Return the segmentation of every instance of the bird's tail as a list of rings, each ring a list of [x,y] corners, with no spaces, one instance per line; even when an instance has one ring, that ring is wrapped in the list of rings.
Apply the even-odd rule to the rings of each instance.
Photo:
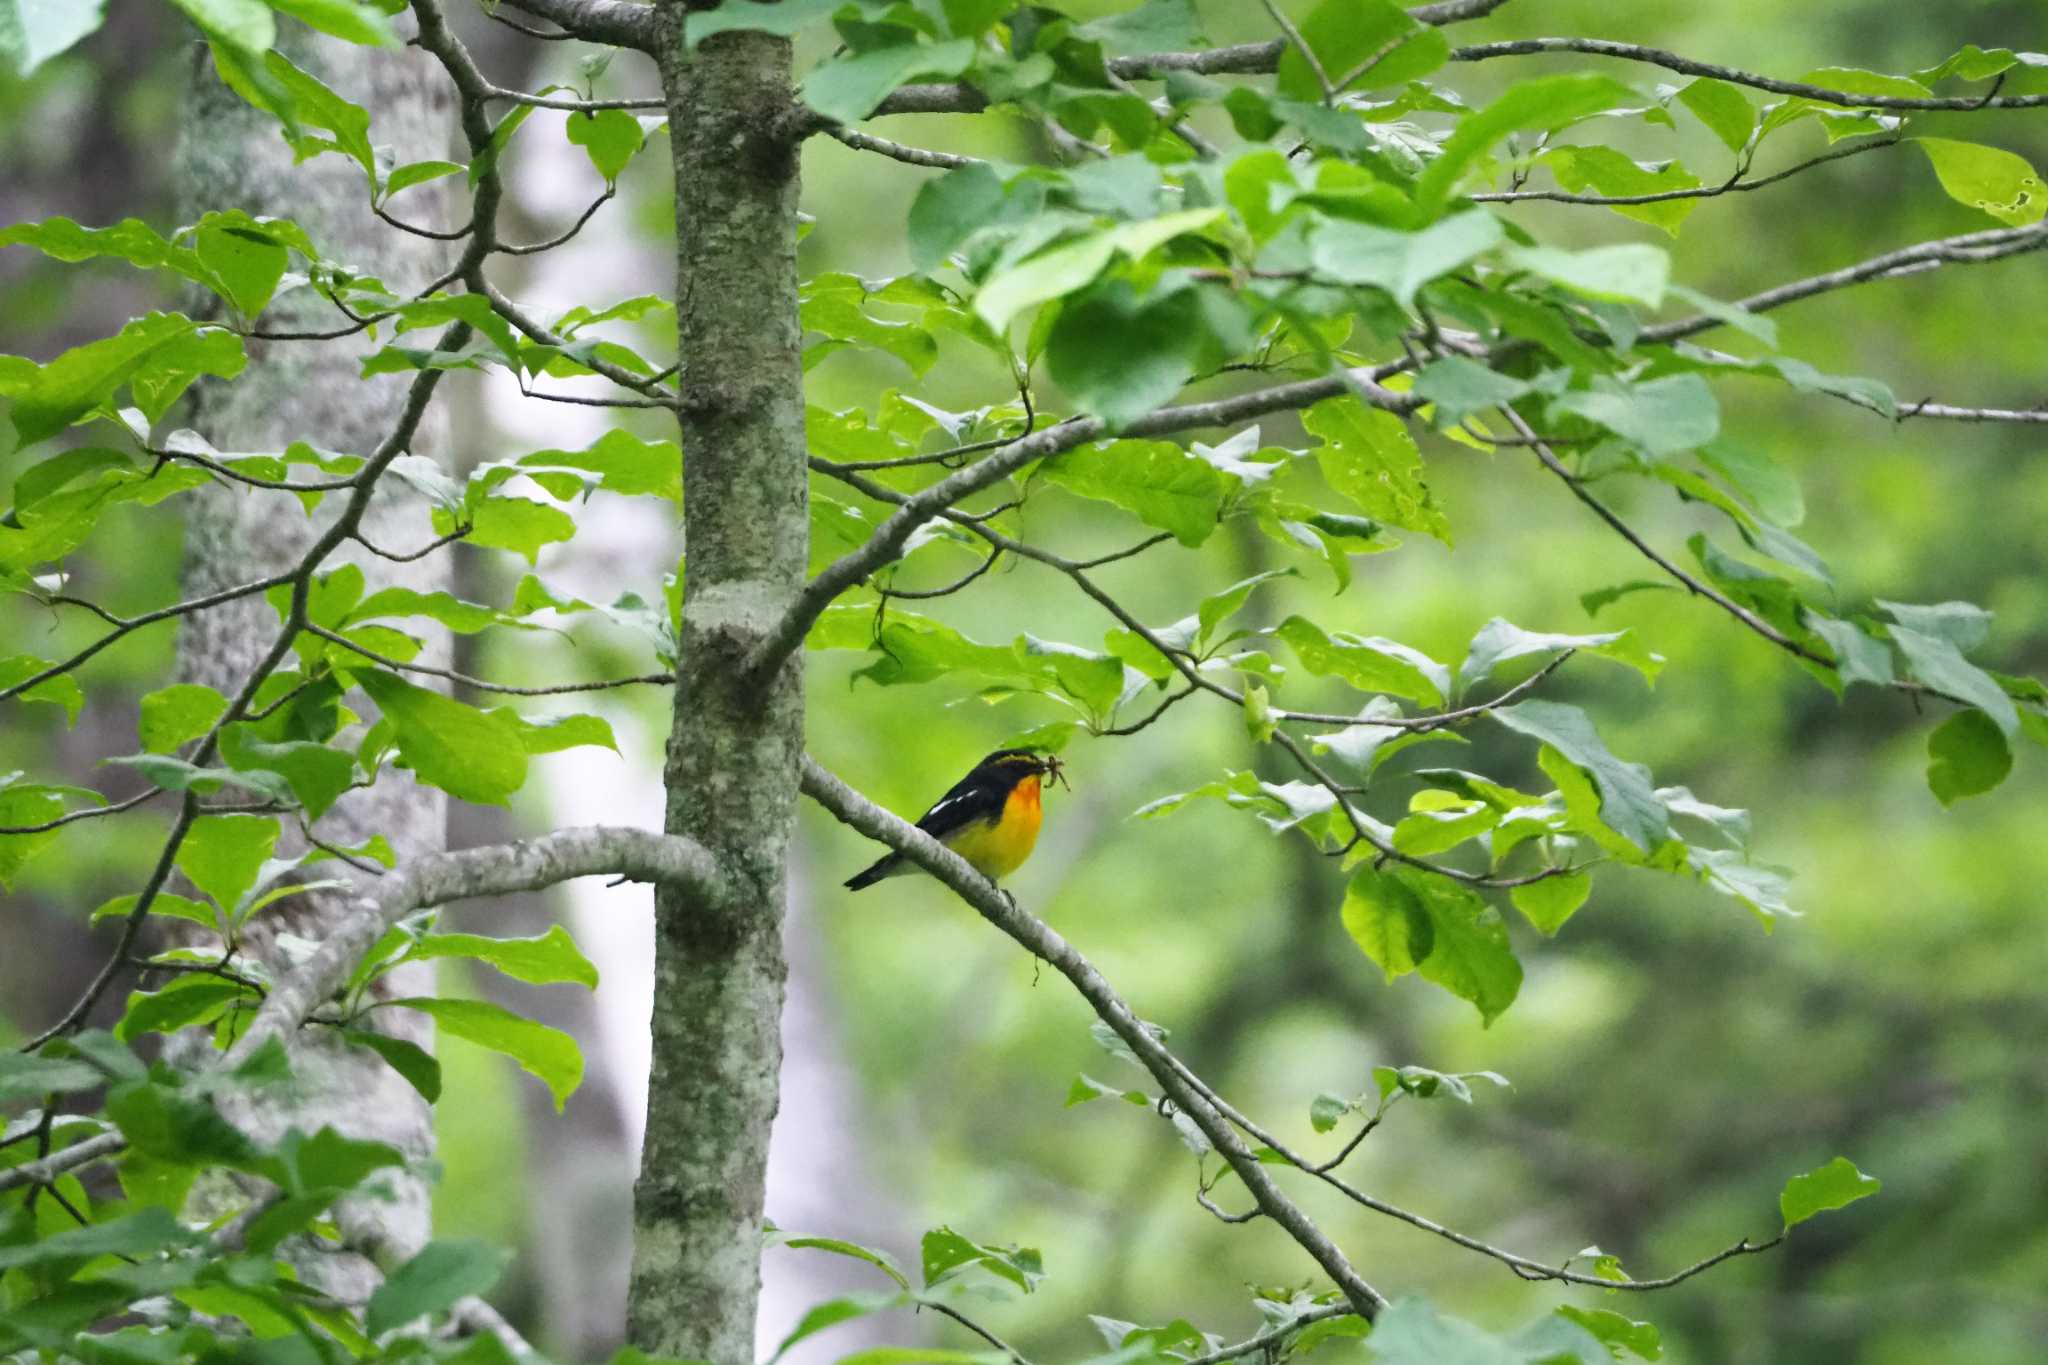
[[[844,886],[851,890],[860,890],[901,871],[903,862],[900,854],[892,852],[845,882]]]

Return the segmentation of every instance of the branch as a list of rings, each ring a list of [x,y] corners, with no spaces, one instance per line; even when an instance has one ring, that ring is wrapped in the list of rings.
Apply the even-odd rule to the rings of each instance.
[[[701,903],[719,903],[727,895],[728,877],[714,857],[692,839],[629,828],[597,826],[566,829],[520,841],[423,856],[407,866],[402,874],[384,879],[352,906],[350,916],[323,941],[317,952],[275,984],[247,1030],[220,1063],[232,1069],[268,1041],[294,1032],[317,1006],[331,997],[386,929],[414,911],[456,900],[538,890],[578,877],[604,875],[680,887]]]
[[[1106,423],[1096,417],[1070,421],[1018,439],[909,498],[861,546],[839,558],[813,578],[747,662],[747,670],[756,678],[767,676],[800,646],[811,626],[838,595],[897,558],[915,530],[958,501],[997,482],[1026,465],[1111,434]],[[1215,401],[1160,408],[1125,425],[1118,435],[1128,438],[1157,436],[1195,428],[1225,426],[1276,411],[1295,409],[1348,392],[1389,411],[1404,413],[1420,405],[1420,399],[1379,388],[1378,380],[1407,366],[1403,361],[1274,387]]]
[[[1946,265],[1983,263],[2048,247],[2048,221],[2028,227],[1995,229],[1927,241],[1880,255],[1848,267],[1784,284],[1734,302],[1734,306],[1756,314],[1785,304],[1874,280],[1916,273]],[[1724,324],[1718,319],[1703,315],[1643,329],[1641,341],[1664,342],[1689,337]]]
[[[396,671],[437,677],[485,692],[521,696],[542,696],[592,692],[636,685],[673,685],[673,674],[657,673],[588,682],[535,686],[520,686],[501,684],[453,670],[401,661],[374,651],[338,633],[309,622],[305,628],[308,633],[352,652],[382,667]]]
[[[118,1154],[127,1147],[127,1139],[118,1132],[101,1134],[57,1151],[42,1159],[17,1165],[0,1172],[0,1192],[23,1186],[50,1186],[65,1173]]]
[[[1285,38],[1196,51],[1168,52],[1116,57],[1105,64],[1109,75],[1126,80],[1160,78],[1171,71],[1202,75],[1254,75],[1274,73],[1287,44]],[[986,96],[966,83],[934,83],[899,87],[876,109],[875,114],[979,112],[989,106]],[[1503,6],[1508,0],[1442,0],[1408,10],[1409,15],[1425,25],[1439,27],[1484,16]],[[825,129],[830,122],[808,110],[797,111],[792,132],[800,137]]]
[[[1820,154],[1767,176],[1745,180],[1746,166],[1738,168],[1736,174],[1720,184],[1633,195],[1612,196],[1566,192],[1561,190],[1520,190],[1476,193],[1464,196],[1475,202],[1506,202],[1539,201],[1610,207],[1650,204],[1681,200],[1711,198],[1730,193],[1752,192],[1780,182],[1821,165],[1870,151],[1897,146],[1902,139],[1894,138],[1858,142]]]
[[[617,0],[503,0],[508,4],[533,16],[548,20],[567,33],[588,41],[652,53],[660,36],[656,9],[649,6]]]
[[[1311,1310],[1243,1341],[1185,1361],[1183,1365],[1218,1365],[1222,1362],[1262,1352],[1268,1347],[1281,1343],[1305,1327],[1321,1321],[1351,1313],[1351,1307],[1347,1304],[1328,1306]]]
[[[294,575],[285,573],[254,581],[129,618],[112,618],[116,628],[66,659],[52,665],[6,688],[0,688],[0,701],[8,700],[44,682],[73,670],[107,647],[139,628],[160,621],[203,610],[291,582]],[[50,600],[87,607],[108,620],[108,613],[81,600],[59,597]]]
[[[976,157],[916,147],[834,125],[825,130],[835,140],[852,149],[875,153],[904,163],[932,169],[955,169],[973,165],[987,165],[984,160]]]
[[[1855,93],[1801,82],[1788,81],[1694,60],[1662,49],[1598,39],[1566,37],[1541,37],[1490,43],[1454,49],[1450,55],[1452,61],[1477,62],[1501,57],[1569,53],[1611,57],[1659,66],[1675,72],[1846,107],[1904,110],[1943,110],[1966,111],[2003,108],[2026,108],[2048,106],[2048,95],[1990,97],[1972,96],[1940,96],[1912,97]]]
[[[1252,1194],[1261,1209],[1316,1261],[1344,1294],[1353,1311],[1370,1320],[1385,1306],[1387,1300],[1358,1274],[1340,1249],[1280,1190],[1255,1155],[1199,1089],[1186,1083],[1181,1066],[1082,954],[931,836],[873,804],[807,755],[803,759],[801,790],[842,822],[900,852],[955,891],[993,925],[1066,977],[1097,1014],[1130,1048],[1167,1095],[1201,1131]]]

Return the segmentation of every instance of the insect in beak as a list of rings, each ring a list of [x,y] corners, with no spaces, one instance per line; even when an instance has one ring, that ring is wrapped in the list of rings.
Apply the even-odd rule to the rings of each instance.
[[[1055,756],[1048,754],[1042,758],[1042,772],[1045,774],[1048,786],[1064,786],[1071,792],[1071,787],[1064,775],[1064,763]]]

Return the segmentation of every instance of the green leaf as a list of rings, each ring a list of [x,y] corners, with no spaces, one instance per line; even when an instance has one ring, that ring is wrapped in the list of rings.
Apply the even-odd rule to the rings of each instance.
[[[582,1079],[584,1064],[577,1042],[569,1035],[485,1001],[414,997],[391,1002],[429,1015],[446,1034],[507,1055],[550,1088],[558,1113]]]
[[[1312,1128],[1319,1133],[1326,1133],[1333,1130],[1352,1109],[1351,1102],[1338,1095],[1328,1092],[1321,1092],[1313,1100],[1310,1107],[1310,1120]]]
[[[1442,66],[1449,57],[1449,43],[1438,29],[1424,26],[1390,0],[1324,0],[1298,24],[1298,30],[1331,84],[1341,86],[1363,66],[1371,65],[1352,80],[1348,88],[1384,88],[1419,79]],[[1280,94],[1293,100],[1320,101],[1326,94],[1304,55],[1290,42],[1281,55],[1276,82]]]
[[[956,1278],[971,1269],[980,1269],[1027,1292],[1034,1289],[1043,1276],[1042,1260],[1037,1249],[977,1243],[945,1226],[927,1231],[921,1242],[921,1267],[925,1288],[929,1289]]]
[[[1552,131],[1636,98],[1631,90],[1610,78],[1590,75],[1569,75],[1531,80],[1516,85],[1486,107],[1464,118],[1416,182],[1415,195],[1419,211],[1433,217],[1443,206],[1466,172],[1508,134],[1521,131]]]
[[[179,849],[176,864],[192,882],[225,911],[232,913],[255,885],[265,861],[271,857],[281,829],[276,818],[247,814],[203,815],[194,821]]]
[[[516,727],[507,720],[380,671],[366,671],[357,680],[393,726],[398,752],[421,780],[465,801],[502,805],[525,783],[529,759]]]
[[[199,1237],[163,1208],[151,1207],[129,1216],[70,1229],[19,1245],[0,1246],[0,1272],[70,1260],[83,1261],[102,1256],[146,1257],[166,1250],[190,1245]]]
[[[1957,712],[1930,734],[1928,742],[1929,757],[1928,782],[1933,793],[1945,807],[1964,797],[1993,791],[2009,774],[2014,763],[2006,732],[1982,711],[1972,707]]]
[[[245,994],[243,987],[236,983],[199,974],[188,974],[176,978],[160,991],[131,993],[123,1016],[115,1028],[115,1037],[129,1043],[147,1032],[169,1033],[214,1019]]]
[[[360,45],[395,49],[404,46],[386,17],[391,11],[370,0],[264,0],[274,10],[298,19],[315,29]]]
[[[1750,503],[1765,520],[1779,527],[1797,527],[1805,518],[1805,504],[1798,480],[1769,457],[1725,440],[1717,440],[1699,449],[1699,458],[1717,473]]]
[[[1226,211],[1218,207],[1185,210],[1096,232],[1041,253],[996,273],[983,284],[975,298],[975,312],[999,334],[1022,309],[1076,292],[1088,284],[1119,254],[1138,260],[1175,237],[1200,230],[1215,222]]]
[[[226,42],[245,53],[258,54],[272,47],[276,36],[275,20],[270,7],[261,0],[171,0],[172,4],[187,14],[199,28],[210,36]]]
[[[1635,197],[1701,188],[1701,180],[1675,161],[1645,166],[1613,149],[1597,145],[1553,148],[1542,157],[1564,189],[1573,193],[1591,192],[1604,197]],[[1610,205],[1610,212],[1655,226],[1674,236],[1702,201],[1702,197],[1676,198],[1651,203]]]
[[[369,183],[374,187],[377,173],[375,152],[369,140],[369,114],[274,50],[263,55],[263,70],[289,98],[292,123],[309,124],[333,134],[328,138],[295,130],[288,122],[286,135],[299,161],[331,150],[347,156],[361,166]]]
[[[1251,576],[1203,599],[1198,608],[1196,641],[1198,645],[1209,641],[1220,624],[1243,608],[1252,592],[1261,584],[1280,578],[1298,576],[1294,569],[1265,571]]]
[[[220,919],[210,907],[185,897],[160,891],[152,900],[149,913],[185,920],[218,933],[221,928]],[[140,896],[128,894],[104,902],[91,913],[90,922],[96,924],[105,918],[124,918],[132,912]]]
[[[1896,624],[1888,632],[1906,661],[1908,673],[1915,679],[1981,710],[2010,738],[2018,730],[2018,712],[2011,699],[1990,675],[1966,660],[1951,640]]]
[[[1874,637],[1851,621],[1828,617],[1809,609],[1801,612],[1800,622],[1824,641],[1836,662],[1838,674],[1843,685],[1860,682],[1882,687],[1890,685],[1894,679],[1892,652],[1885,642]]]
[[[107,1078],[99,1069],[80,1060],[51,1058],[9,1051],[0,1055],[0,1102],[9,1103],[26,1099],[41,1101],[42,1095],[98,1088]]]
[[[1082,497],[1108,502],[1129,511],[1144,523],[1172,533],[1184,546],[1198,546],[1215,530],[1226,493],[1223,477],[1208,463],[1170,441],[1122,440],[1077,448],[1044,463],[1040,468],[1045,479]]]
[[[785,37],[793,36],[845,7],[849,0],[782,0],[781,4],[768,0],[725,0],[707,13],[693,13],[688,16],[684,39],[686,50],[694,50],[696,46],[717,33],[738,30],[754,30]]]
[[[491,714],[505,719],[517,728],[522,745],[529,755],[543,755],[581,746],[601,747],[620,752],[616,739],[608,721],[599,716],[587,714],[570,714],[548,718],[538,722],[528,720],[509,707],[492,708]]]
[[[1345,927],[1362,951],[1382,968],[1390,982],[1412,970],[1475,1006],[1488,1026],[1515,1000],[1523,973],[1511,950],[1500,916],[1470,889],[1437,875],[1401,866],[1382,872],[1369,866],[1360,869],[1348,886],[1340,915]]]
[[[582,954],[564,926],[555,924],[543,935],[518,938],[497,938],[472,934],[440,933],[424,935],[408,955],[415,959],[458,957],[479,960],[516,979],[535,984],[572,982],[594,990],[598,984],[598,969]]]
[[[1346,397],[1321,400],[1302,415],[1303,426],[1322,441],[1316,452],[1319,469],[1330,486],[1376,520],[1400,528],[1424,532],[1449,545],[1452,541],[1449,522],[1423,479],[1421,455],[1400,417]]]
[[[431,1105],[439,1100],[442,1087],[442,1073],[439,1061],[422,1048],[408,1041],[365,1029],[342,1029],[341,1036],[349,1043],[367,1048],[377,1054],[396,1071]]]
[[[783,1246],[793,1249],[814,1249],[862,1261],[881,1270],[905,1290],[911,1287],[909,1281],[888,1253],[841,1239],[806,1235],[786,1236],[778,1230],[770,1244]]]
[[[1411,647],[1380,637],[1361,637],[1342,632],[1331,634],[1303,616],[1289,616],[1273,633],[1297,654],[1305,668],[1318,676],[1337,677],[1362,691],[1391,693],[1437,707],[1445,701],[1451,688],[1448,668]]]
[[[68,674],[57,674],[16,695],[21,700],[47,703],[64,707],[68,723],[75,724],[84,704],[83,692],[76,680]],[[0,659],[0,689],[16,686],[26,679],[51,667],[49,662],[33,656],[18,655]]]
[[[369,1297],[364,1325],[372,1337],[403,1326],[423,1316],[441,1313],[465,1297],[483,1293],[495,1285],[511,1258],[511,1251],[471,1239],[450,1240],[436,1239],[394,1271]]]
[[[1877,605],[1900,624],[1922,634],[1939,638],[1966,652],[1979,648],[1988,637],[1993,617],[1992,613],[1972,603],[1955,601],[1933,604],[1904,604],[1877,598]]]
[[[1547,936],[1554,936],[1564,924],[1586,901],[1590,893],[1591,876],[1584,872],[1575,872],[1546,878],[1510,888],[1510,900],[1537,930]]]
[[[185,743],[204,735],[227,709],[227,699],[211,687],[195,684],[176,684],[145,695],[140,702],[139,736],[144,749],[152,753],[169,753]]]
[[[1502,725],[1547,744],[1590,776],[1599,793],[1601,821],[1646,853],[1654,853],[1670,836],[1668,810],[1656,796],[1647,767],[1618,760],[1603,743],[1585,713],[1577,707],[1533,699],[1488,713]]]
[[[1641,1359],[1654,1362],[1662,1359],[1661,1337],[1657,1328],[1649,1322],[1633,1320],[1620,1313],[1601,1308],[1589,1308],[1572,1305],[1560,1305],[1555,1311],[1584,1329],[1618,1355],[1616,1348],[1625,1349]]]
[[[682,458],[677,442],[666,440],[647,441],[623,429],[612,429],[581,451],[545,450],[522,456],[513,463],[522,468],[565,468],[597,475],[596,487],[625,496],[656,495],[679,505],[682,500],[681,477]]]
[[[521,555],[531,564],[537,564],[537,555],[543,546],[572,539],[577,529],[574,519],[560,508],[532,499],[507,494],[482,498],[467,509],[467,519],[471,529],[464,541],[473,546],[506,550]],[[456,529],[457,519],[453,514],[437,508],[432,517],[437,534],[448,535]]]
[[[1739,154],[1747,144],[1756,122],[1755,109],[1739,88],[1719,80],[1704,78],[1695,80],[1678,93],[1678,99],[1731,152]]]
[[[1243,696],[1243,716],[1247,734],[1253,743],[1262,744],[1270,741],[1277,728],[1277,723],[1273,717],[1268,694],[1264,686],[1255,682],[1246,685]]]
[[[23,445],[49,438],[112,398],[123,385],[143,379],[179,392],[202,372],[229,379],[240,373],[244,360],[239,338],[224,332],[209,333],[215,340],[196,351],[178,348],[201,325],[179,314],[151,313],[128,322],[116,336],[84,344],[15,377],[0,368],[0,396],[12,399],[10,418]]]
[[[923,183],[912,202],[908,218],[907,242],[912,268],[924,273],[936,269],[980,228],[995,219],[1003,210],[1008,197],[1001,177],[987,163],[975,162]]]
[[[251,228],[202,225],[194,235],[194,251],[217,283],[216,287],[244,319],[254,319],[269,303],[290,263],[287,249],[273,237]]]
[[[617,178],[643,146],[644,134],[637,118],[628,111],[619,109],[604,109],[586,113],[573,114],[566,120],[565,131],[569,143],[582,147],[593,165],[608,186],[616,185]]]
[[[1838,1156],[1824,1166],[1789,1180],[1781,1193],[1780,1204],[1785,1227],[1789,1229],[1823,1212],[1840,1208],[1880,1191],[1882,1187],[1880,1180],[1862,1173],[1849,1159]]]
[[[1504,662],[1532,654],[1550,654],[1569,649],[1600,657],[1637,669],[1648,682],[1654,683],[1664,664],[1664,657],[1649,650],[1628,631],[1589,635],[1530,632],[1495,616],[1473,638],[1457,675],[1456,691],[1460,695]]]
[[[405,189],[464,172],[466,167],[459,163],[442,160],[426,160],[398,166],[385,178],[384,193],[386,200]]]
[[[1512,247],[1501,253],[1505,265],[1530,272],[1590,298],[1660,307],[1669,279],[1670,257],[1663,249],[1649,244],[1632,243],[1575,250],[1540,246]],[[1681,376],[1703,384],[1695,376]]]
[[[1342,283],[1373,286],[1384,290],[1403,308],[1411,307],[1417,293],[1431,281],[1451,273],[1505,241],[1505,229],[1493,214],[1481,208],[1453,215],[1419,231],[1408,232],[1347,220],[1322,221],[1312,240],[1312,262],[1317,274]]]
[[[1084,40],[1101,43],[1109,51],[1119,54],[1152,52],[1206,46],[1192,0],[1144,0],[1133,9],[1079,25],[1076,32]],[[982,0],[982,4],[1007,14],[1009,6],[1001,0]],[[947,7],[949,17],[959,0],[949,0]],[[959,20],[953,20],[956,31],[961,27]]]
[[[800,85],[799,93],[809,107],[824,117],[846,124],[866,119],[896,87],[919,78],[947,80],[960,76],[974,60],[976,46],[970,38],[930,44],[905,42],[829,59],[812,68]]]
[[[1146,413],[1169,402],[1198,373],[1222,363],[1233,350],[1211,330],[1214,310],[1222,305],[1219,297],[1186,289],[1140,298],[1126,281],[1112,279],[1065,303],[1054,322],[1044,352],[1049,374],[1084,412],[1102,417],[1112,430],[1119,430]]]
[[[1949,139],[1920,137],[1915,139],[1927,156],[1944,190],[1956,201],[1979,210],[2011,226],[2029,226],[2048,214],[2048,187],[2028,160],[2002,149]]]
[[[1711,442],[1719,432],[1719,409],[1710,387],[1702,377],[1688,372],[1632,384],[1609,376],[1596,376],[1591,389],[1565,392],[1552,401],[1553,410],[1575,414],[1607,429],[1637,446],[1654,459],[1669,457]]]
[[[1440,427],[1454,426],[1472,413],[1507,405],[1531,390],[1528,381],[1505,375],[1486,366],[1460,356],[1445,356],[1429,363],[1417,373],[1414,386],[1415,395],[1435,405],[1435,423]]]
[[[280,774],[310,819],[317,820],[354,784],[357,769],[354,758],[346,752],[313,741],[268,742],[260,738],[254,726],[239,724],[228,727],[222,734],[221,753],[230,767],[238,771],[265,771]]]
[[[24,78],[32,74],[42,63],[59,54],[99,28],[103,21],[104,0],[0,0],[0,59],[12,66],[16,75]]]

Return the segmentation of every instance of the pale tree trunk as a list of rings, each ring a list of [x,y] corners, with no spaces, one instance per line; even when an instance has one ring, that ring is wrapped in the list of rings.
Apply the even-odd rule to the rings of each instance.
[[[204,210],[233,208],[295,220],[326,254],[407,293],[431,279],[444,247],[395,232],[373,218],[362,171],[345,157],[324,155],[296,168],[273,118],[250,108],[219,82],[202,48],[197,53],[185,105],[178,173],[187,220]],[[367,454],[389,433],[411,376],[356,377],[367,343],[251,342],[249,368],[236,382],[197,390],[188,421],[222,451],[276,454],[297,438],[336,452]],[[432,1153],[432,1116],[417,1092],[372,1053],[340,1043],[328,1030],[303,1030],[291,1042],[296,1084],[288,1098],[240,1108],[235,1117],[259,1137],[330,1124],[349,1135],[391,1142],[416,1159]],[[373,114],[373,138],[404,162],[450,154],[447,81],[424,53],[374,51],[318,37],[286,21],[278,46],[292,60]],[[309,520],[288,494],[216,487],[194,497],[187,520],[184,589],[191,596],[285,570],[298,562],[340,501],[336,494]],[[429,1195],[419,1177],[392,1177],[384,1198],[355,1198],[336,1209],[347,1245],[338,1253],[306,1238],[295,1242],[302,1272],[343,1301],[362,1303],[377,1281],[377,1268],[416,1251],[429,1234]],[[326,842],[351,846],[381,832],[404,863],[445,846],[445,798],[389,772],[372,789],[347,795],[321,822]],[[178,673],[232,695],[279,632],[277,613],[258,595],[183,618]],[[277,963],[276,934],[322,940],[346,898],[317,893],[288,899],[262,916],[248,951]],[[399,481],[387,479],[361,525],[370,543],[400,554],[416,549],[431,535],[417,498],[404,507]],[[399,583],[424,591],[446,586],[446,556],[395,565],[350,545],[328,563],[359,562],[374,590]],[[282,299],[262,319],[267,330],[321,330],[337,326],[337,311],[309,290]],[[374,1026],[428,1043],[423,1016],[397,1009],[373,1015]],[[432,994],[430,966],[394,972],[385,988],[396,994]],[[438,455],[445,442],[445,423],[430,412],[411,445],[418,454]],[[425,218],[428,198],[417,190],[407,211]],[[302,848],[288,821],[279,852]],[[345,876],[342,863],[323,862],[318,877]],[[424,653],[422,663],[445,662],[445,645]]]
[[[803,733],[801,672],[796,660],[755,678],[742,665],[801,590],[808,522],[795,254],[797,152],[778,123],[790,104],[790,43],[758,32],[718,34],[686,61],[678,42],[683,3],[665,0],[658,58],[670,120],[678,214],[679,387],[685,472],[686,591],[673,724],[667,751],[668,831],[694,837],[731,871],[737,892],[719,909],[693,904],[672,888],[658,894],[649,1115],[636,1197],[629,1337],[644,1350],[735,1365],[754,1360],[764,1176],[780,1059],[779,1020],[786,972],[781,925]]]

